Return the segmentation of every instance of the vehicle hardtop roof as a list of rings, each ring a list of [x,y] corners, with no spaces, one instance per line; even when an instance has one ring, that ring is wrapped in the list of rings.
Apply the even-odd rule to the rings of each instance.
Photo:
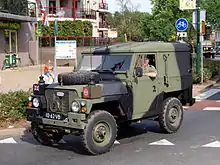
[[[189,52],[191,51],[191,47],[190,45],[186,43],[174,42],[155,42],[151,41],[149,42],[132,42],[115,44],[110,46],[105,46],[91,49],[81,52],[84,54],[102,55],[106,55],[112,53],[135,53],[162,52],[174,52],[172,51],[181,52]]]

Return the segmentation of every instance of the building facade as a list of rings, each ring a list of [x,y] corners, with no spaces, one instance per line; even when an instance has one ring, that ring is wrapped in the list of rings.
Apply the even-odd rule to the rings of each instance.
[[[0,48],[0,67],[2,68],[4,59],[10,57],[10,61],[12,58],[12,55],[16,55],[16,63],[19,62],[23,66],[31,64],[37,64],[38,62],[38,49],[37,40],[35,35],[36,23],[37,19],[36,18],[36,5],[37,4],[25,1],[22,2],[27,2],[20,5],[21,9],[19,9],[19,6],[13,6],[13,4],[5,4],[6,1],[2,1],[0,4],[0,43],[1,41]]]
[[[109,12],[108,9],[108,5],[106,1],[107,0],[36,0],[36,2],[38,6],[42,5],[42,6],[46,11],[48,16],[48,20],[53,22],[55,18],[58,18],[58,21],[67,20],[86,20],[91,22],[93,26],[93,33],[92,37],[97,37],[104,38],[108,37],[108,32],[109,28],[106,22],[105,15]],[[42,19],[40,9],[40,7],[38,7],[37,14],[37,19],[40,20]]]

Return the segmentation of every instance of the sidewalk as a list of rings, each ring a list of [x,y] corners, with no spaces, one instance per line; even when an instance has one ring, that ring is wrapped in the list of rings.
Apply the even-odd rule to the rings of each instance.
[[[38,66],[33,66],[20,68],[20,69],[13,70],[7,69],[9,70],[0,71],[0,92],[4,92],[2,93],[9,92],[11,89],[12,91],[19,90],[27,90],[32,87],[33,84],[38,82],[38,79],[41,74],[41,68],[38,64]],[[57,67],[57,74],[61,73],[62,72],[69,72],[73,70],[73,68],[71,67]]]

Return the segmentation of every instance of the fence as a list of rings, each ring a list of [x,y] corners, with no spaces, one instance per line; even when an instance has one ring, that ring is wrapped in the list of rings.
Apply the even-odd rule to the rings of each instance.
[[[120,42],[116,39],[106,38],[93,37],[89,36],[78,37],[74,36],[59,36],[58,35],[57,40],[76,40],[77,44],[77,61],[79,61],[81,57],[80,56],[80,55],[83,50],[95,47],[103,46],[107,45],[111,45],[115,43]],[[40,64],[44,64],[48,63],[49,59],[52,63],[54,62],[55,44],[55,37],[53,36],[41,36],[39,39],[39,62]],[[75,66],[75,60],[57,60],[57,65],[60,66]]]

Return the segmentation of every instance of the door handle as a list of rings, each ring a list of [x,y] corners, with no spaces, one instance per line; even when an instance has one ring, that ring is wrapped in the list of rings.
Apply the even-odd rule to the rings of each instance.
[[[153,92],[156,92],[156,87],[157,86],[153,85]]]

